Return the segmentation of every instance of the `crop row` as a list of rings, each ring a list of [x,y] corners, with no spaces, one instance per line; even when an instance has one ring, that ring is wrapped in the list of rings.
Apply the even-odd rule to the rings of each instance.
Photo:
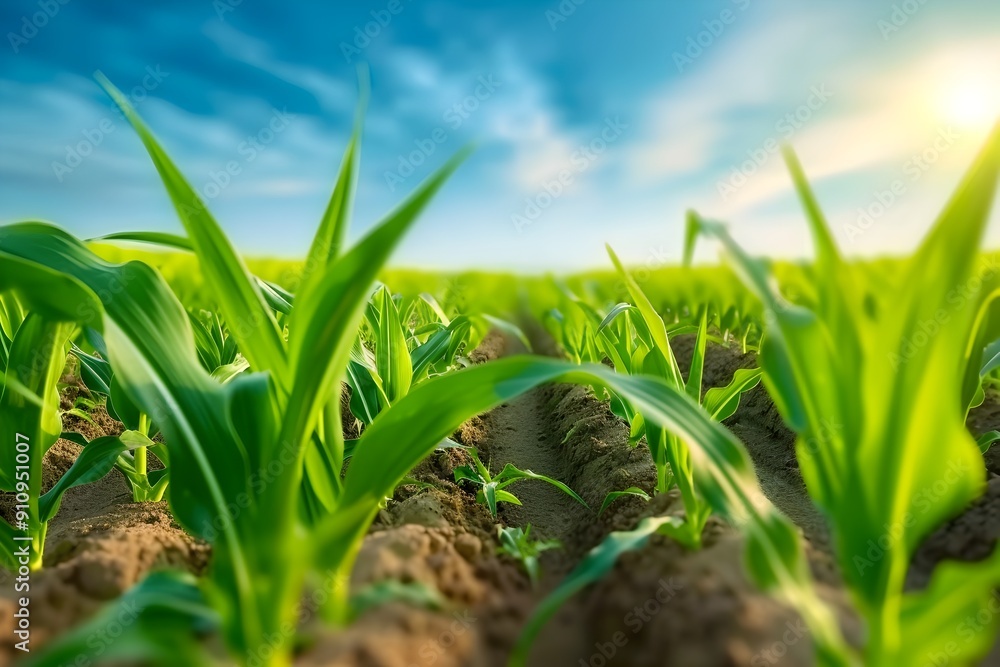
[[[568,358],[523,355],[472,365],[466,356],[491,328],[524,337],[514,325],[481,312],[483,286],[436,297],[424,293],[403,297],[376,281],[392,251],[467,153],[460,152],[350,248],[346,242],[360,149],[361,122],[354,128],[326,211],[294,282],[267,280],[254,273],[121,93],[103,82],[144,143],[184,226],[185,236],[140,232],[105,237],[104,242],[140,241],[191,254],[203,282],[202,304],[183,298],[149,262],[102,260],[88,244],[47,223],[26,222],[0,227],[0,343],[3,383],[0,405],[0,490],[15,494],[18,510],[13,522],[0,521],[0,560],[10,570],[42,568],[46,530],[67,490],[121,470],[136,501],[167,499],[178,524],[213,547],[211,567],[203,578],[163,571],[149,576],[121,600],[143,610],[129,630],[137,641],[114,644],[134,659],[207,662],[199,635],[212,628],[239,664],[289,665],[296,642],[298,608],[305,592],[326,586],[321,616],[333,627],[350,623],[356,610],[347,581],[365,535],[385,498],[436,448],[459,446],[448,438],[464,421],[547,382],[587,385],[629,426],[631,444],[646,443],[656,469],[658,495],[678,488],[685,516],[648,517],[630,532],[610,534],[535,611],[511,659],[523,664],[533,638],[563,601],[605,573],[616,558],[658,532],[698,551],[710,515],[729,520],[747,536],[746,570],[756,584],[791,604],[809,625],[819,665],[914,665],[947,649],[962,618],[982,607],[1000,579],[1000,553],[977,563],[943,563],[925,591],[903,591],[911,556],[924,538],[981,494],[986,476],[982,453],[999,433],[975,440],[964,426],[969,409],[982,401],[1000,360],[996,276],[978,273],[976,263],[1000,168],[1000,132],[995,134],[912,259],[888,265],[850,263],[841,256],[794,154],[785,155],[815,239],[816,264],[804,269],[778,269],[748,256],[721,225],[689,213],[686,251],[706,235],[722,243],[730,271],[677,269],[678,284],[665,294],[628,272],[609,248],[616,276],[602,282],[554,283],[531,303]],[[763,498],[743,445],[720,423],[737,410],[741,395],[762,382],[797,440],[798,463],[810,495],[832,525],[841,572],[866,629],[862,647],[847,644],[832,611],[816,594],[798,531]],[[61,430],[58,387],[69,354],[93,398],[126,427],[122,435],[87,439]],[[493,476],[471,450],[470,465],[455,472],[495,514],[498,502],[519,502],[509,486],[529,480],[553,485],[584,502],[562,482],[511,466]],[[734,344],[759,353],[760,368],[737,371],[726,386],[703,392],[702,371],[709,344]],[[52,488],[42,492],[42,457],[60,436],[83,445],[77,461]],[[538,552],[552,545],[532,541],[528,527],[504,532],[500,543],[536,577]],[[85,628],[54,642],[36,664],[54,664],[87,652]],[[946,484],[926,511],[914,512],[918,493],[937,484],[948,466],[967,472]],[[694,336],[694,355],[685,378],[670,342],[679,335]],[[965,651],[969,661],[991,647],[993,632],[982,632]],[[881,557],[859,569],[855,560],[873,542],[885,545]],[[357,422],[357,438],[345,438],[344,410]],[[608,496],[605,507],[623,494],[648,495],[632,487]],[[25,535],[31,544],[27,563],[17,556]]]

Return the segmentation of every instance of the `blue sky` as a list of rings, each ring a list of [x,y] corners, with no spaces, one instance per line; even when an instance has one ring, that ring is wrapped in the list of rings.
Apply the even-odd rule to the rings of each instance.
[[[0,8],[0,222],[47,218],[83,237],[133,229],[181,231],[140,143],[92,79],[98,69],[125,91],[240,248],[251,255],[302,255],[326,202],[346,139],[357,96],[356,63],[369,63],[372,81],[353,237],[363,232],[460,146],[475,140],[479,149],[438,197],[396,256],[396,264],[438,268],[575,269],[608,265],[603,244],[609,241],[631,264],[655,266],[679,259],[685,208],[729,221],[738,239],[754,252],[789,258],[809,255],[807,230],[775,146],[786,141],[796,147],[846,252],[863,256],[910,250],[931,222],[1000,111],[1000,4],[994,1],[728,0],[594,0],[479,2],[408,0],[339,3],[212,0],[158,2],[7,0]],[[989,242],[997,246],[1000,230],[993,225]]]

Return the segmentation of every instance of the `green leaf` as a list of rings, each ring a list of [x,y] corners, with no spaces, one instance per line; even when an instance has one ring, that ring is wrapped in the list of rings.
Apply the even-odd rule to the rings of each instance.
[[[389,579],[369,584],[351,596],[352,617],[359,617],[367,611],[390,603],[401,602],[413,607],[435,610],[444,610],[448,604],[439,591],[421,582],[403,582],[393,579]]]
[[[702,377],[703,377],[707,336],[707,307],[703,307],[701,311],[695,344],[693,350],[688,379],[685,385],[685,390],[690,397],[697,402],[701,402]]]
[[[112,372],[110,365],[106,360],[86,353],[74,344],[70,351],[80,361],[80,376],[85,385],[92,393],[107,396],[110,392],[110,387]]]
[[[354,127],[342,160],[341,167],[332,194],[311,245],[307,258],[300,290],[306,293],[310,292],[318,285],[326,267],[340,255],[349,225],[352,205],[357,183],[358,158],[362,133],[364,111],[368,101],[368,82],[366,76],[362,76],[360,81],[361,85],[361,93],[358,103]]]
[[[378,337],[375,350],[376,356],[376,368],[382,381],[386,397],[390,405],[409,391],[413,374],[412,361],[407,347],[406,338],[396,305],[388,291],[384,288],[381,303]]]
[[[527,352],[532,352],[532,347],[529,340],[521,328],[511,322],[486,314],[480,316],[493,328],[519,341]]]
[[[273,373],[279,387],[287,389],[289,383],[286,357],[282,333],[256,281],[202,201],[158,143],[132,107],[128,99],[99,71],[96,78],[122,112],[138,134],[158,171],[188,235],[192,247],[199,260],[200,270],[219,305],[243,354],[254,369]]]
[[[497,502],[498,484],[495,482],[488,482],[483,485],[480,492],[483,496],[486,504],[492,516],[495,518],[497,517]]]
[[[1000,439],[1000,431],[993,430],[982,434],[977,438],[976,443],[979,450],[983,455],[990,449],[991,445]]]
[[[178,235],[168,233],[135,231],[114,233],[89,239],[88,242],[122,240],[153,244],[184,251],[195,252],[195,247],[189,239]],[[293,295],[274,283],[253,276],[253,280],[256,284],[268,306],[272,309],[285,314],[291,313]]]
[[[505,488],[513,483],[527,479],[543,481],[557,488],[567,495],[574,499],[585,507],[589,507],[585,501],[575,492],[572,489],[562,482],[547,476],[535,473],[529,470],[522,470],[509,463],[507,463],[501,472],[493,478],[495,482],[499,483],[501,489]]]
[[[303,443],[315,427],[322,408],[333,387],[338,386],[349,359],[359,323],[365,309],[370,288],[377,274],[400,239],[432,197],[468,153],[463,150],[419,187],[406,201],[354,247],[331,264],[312,293],[299,295],[289,323],[289,355],[295,381],[287,412],[283,418],[280,442]]]
[[[624,282],[635,305],[651,337],[653,345],[666,361],[669,374],[666,379],[672,386],[683,387],[684,384],[669,342],[664,323],[652,304],[632,277],[625,269],[611,247],[607,246],[608,253],[620,276]]]
[[[658,531],[662,526],[680,521],[675,517],[647,517],[635,529],[628,531],[612,532],[597,546],[590,551],[552,593],[547,596],[535,609],[521,631],[509,661],[510,665],[526,665],[530,648],[538,634],[548,621],[566,601],[587,586],[604,578],[622,554],[642,548],[648,541],[649,537]]]
[[[139,663],[156,667],[166,667],[181,664],[197,667],[208,667],[215,663],[205,649],[202,637],[218,626],[219,622],[215,613],[207,604],[192,575],[160,570],[151,574],[115,601],[102,609],[91,619],[50,641],[37,653],[33,652],[24,662],[25,667],[50,667],[54,665],[96,664],[106,662]],[[109,628],[120,628],[120,633],[112,641],[98,640],[109,635]]]
[[[763,371],[760,367],[753,369],[737,369],[732,380],[729,385],[708,390],[704,397],[703,406],[713,419],[720,422],[726,420],[736,412],[742,395],[759,384]]]
[[[39,520],[43,523],[50,521],[57,511],[64,493],[71,488],[100,480],[111,471],[119,455],[128,449],[126,443],[118,436],[106,436],[95,439],[87,444],[67,472],[63,474],[52,488],[40,497],[38,502]]]
[[[607,494],[599,510],[598,517],[616,500],[625,496],[634,496],[639,497],[648,502],[651,498],[647,492],[640,488],[633,486],[621,491],[613,491]]]

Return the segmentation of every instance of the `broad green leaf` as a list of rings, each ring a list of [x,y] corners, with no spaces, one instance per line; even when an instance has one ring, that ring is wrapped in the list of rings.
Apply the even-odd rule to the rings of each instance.
[[[202,636],[219,625],[217,615],[206,603],[192,575],[160,570],[151,574],[121,597],[101,610],[90,620],[52,640],[38,653],[32,652],[23,663],[27,667],[52,667],[56,665],[97,664],[108,662],[139,663],[156,667],[170,667],[181,664],[197,667],[209,667],[214,664],[203,643]],[[118,629],[113,641],[108,641],[111,629]]]
[[[722,422],[734,414],[738,407],[742,394],[752,389],[758,385],[763,372],[759,367],[752,369],[737,369],[730,384],[723,387],[719,387],[708,390],[705,394],[703,402],[704,407],[714,420]]]
[[[127,449],[127,445],[118,436],[106,436],[92,440],[86,445],[72,465],[48,492],[40,496],[38,503],[39,520],[44,523],[50,521],[57,511],[64,493],[71,488],[97,481],[111,471],[119,455]]]
[[[993,430],[982,434],[976,439],[976,443],[979,450],[984,455],[996,441],[1000,440],[1000,431]]]

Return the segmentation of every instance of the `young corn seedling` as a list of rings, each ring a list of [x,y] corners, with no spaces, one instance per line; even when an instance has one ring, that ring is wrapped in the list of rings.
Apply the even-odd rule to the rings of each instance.
[[[654,375],[703,405],[713,420],[722,421],[732,415],[738,407],[741,395],[759,384],[760,369],[737,371],[732,382],[726,387],[713,389],[702,395],[702,382],[708,333],[707,307],[702,308],[697,318],[696,338],[687,380],[683,378],[670,344],[667,326],[642,290],[609,247],[608,252],[635,305],[619,304],[604,319],[598,327],[597,341],[618,372],[633,375]],[[676,528],[676,539],[690,548],[700,548],[702,532],[711,513],[710,505],[701,498],[695,486],[692,463],[687,447],[678,435],[647,425],[642,414],[619,396],[612,401],[614,409],[630,423],[630,441],[636,443],[644,435],[657,471],[657,492],[665,493],[676,483],[681,494],[687,519]],[[687,327],[673,327],[674,335],[687,331]],[[669,531],[675,528],[667,524],[661,530]]]
[[[12,571],[23,569],[36,570],[42,566],[48,524],[57,512],[64,494],[70,488],[98,480],[109,472],[117,458],[131,447],[127,436],[99,438],[88,444],[68,471],[46,492],[42,493],[44,455],[61,435],[61,421],[59,411],[58,381],[66,362],[69,341],[75,330],[68,305],[56,304],[22,294],[27,309],[18,313],[24,318],[5,318],[5,328],[12,333],[5,358],[0,395],[0,489],[14,495],[12,523],[0,519],[0,564]],[[63,281],[68,298],[80,293],[79,287]],[[14,287],[6,277],[0,277],[0,293]]]
[[[524,529],[517,527],[498,527],[498,538],[500,542],[499,553],[507,555],[521,563],[533,587],[537,586],[540,574],[539,555],[545,551],[561,548],[562,544],[557,540],[535,540],[531,538],[531,527],[529,523]]]
[[[407,317],[401,316],[399,306],[384,284],[376,290],[366,308],[364,334],[354,346],[347,371],[347,382],[351,389],[351,412],[365,425],[370,424],[378,414],[407,393],[411,387],[438,373],[442,373],[453,367],[458,352],[466,346],[472,333],[472,322],[464,314],[450,320],[430,295],[422,295],[407,309]],[[368,338],[367,346],[361,338]]]
[[[113,465],[125,476],[135,502],[154,502],[162,500],[169,484],[169,450],[162,444],[153,442],[159,429],[130,399],[117,378],[108,360],[107,348],[102,337],[96,331],[88,330],[85,336],[95,351],[95,355],[88,354],[74,344],[70,352],[78,359],[84,384],[93,396],[104,397],[106,410],[110,416],[123,424],[126,431],[119,437],[131,446],[120,454]],[[90,443],[82,433],[65,430],[60,437],[84,446]],[[149,467],[149,456],[151,452],[162,465],[154,470]]]
[[[730,261],[767,310],[769,325],[760,352],[764,382],[785,422],[797,433],[796,456],[809,493],[832,524],[840,569],[867,626],[863,664],[875,666],[934,664],[944,655],[950,664],[971,665],[992,646],[998,619],[995,615],[976,632],[966,631],[966,619],[986,608],[1000,579],[1000,551],[976,563],[942,562],[925,590],[905,591],[904,583],[914,551],[935,528],[961,511],[984,490],[985,473],[981,451],[965,427],[965,415],[979,386],[984,343],[996,339],[986,315],[994,299],[984,291],[995,271],[976,259],[993,199],[1000,167],[1000,131],[998,127],[917,251],[884,290],[874,275],[844,260],[793,153],[785,155],[809,221],[816,248],[815,298],[809,307],[786,301],[765,268],[745,254],[721,225],[689,214],[689,240],[702,233],[720,240]]]
[[[477,487],[477,501],[486,504],[492,516],[497,518],[497,503],[504,502],[521,505],[520,499],[507,490],[512,484],[526,480],[537,480],[545,482],[555,487],[589,509],[585,501],[569,487],[563,483],[550,477],[527,470],[521,470],[508,462],[497,475],[491,475],[487,466],[482,463],[475,448],[466,449],[473,461],[473,466],[463,465],[455,468],[454,477],[456,482],[466,481]]]
[[[458,315],[450,319],[432,296],[423,293],[404,308],[383,284],[376,290],[368,304],[361,339],[354,347],[348,367],[347,382],[351,389],[351,412],[365,425],[370,424],[378,414],[407,393],[412,387],[429,378],[468,364],[468,360],[460,357],[460,353],[471,349],[482,336],[482,332],[495,328],[521,340],[526,348],[531,349],[525,336],[515,325],[488,315]]]

